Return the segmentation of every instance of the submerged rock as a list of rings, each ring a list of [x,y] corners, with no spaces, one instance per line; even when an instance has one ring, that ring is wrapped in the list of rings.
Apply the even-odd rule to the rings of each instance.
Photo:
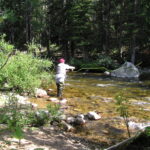
[[[98,84],[95,86],[102,87],[106,87],[113,86],[117,86],[114,84]]]
[[[66,104],[67,103],[67,99],[61,99],[60,102],[60,104]]]
[[[133,64],[130,62],[125,62],[121,67],[117,69],[112,71],[111,74],[111,76],[115,77],[126,78],[138,78],[140,75],[138,68]]]
[[[145,100],[150,101],[150,97],[145,97]]]
[[[110,75],[110,72],[109,71],[105,71],[104,74],[106,75]]]
[[[149,102],[141,101],[135,101],[137,102],[132,102],[132,104],[137,105],[150,105],[150,103]]]
[[[59,101],[59,99],[54,97],[52,97],[47,100],[49,100],[53,102],[54,102],[58,103]]]

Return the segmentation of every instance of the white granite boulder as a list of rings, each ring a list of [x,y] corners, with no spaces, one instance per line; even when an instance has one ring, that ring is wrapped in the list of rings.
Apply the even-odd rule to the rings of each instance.
[[[100,115],[93,111],[89,112],[87,115],[88,119],[93,120],[98,120],[102,117]]]
[[[47,100],[57,103],[59,102],[59,99],[55,97],[51,97]]]
[[[36,88],[35,91],[35,97],[39,98],[38,97],[40,98],[45,97],[47,97],[48,96],[46,91],[45,90]]]
[[[140,75],[138,68],[133,64],[130,62],[125,62],[121,67],[117,69],[112,71],[111,74],[111,76],[115,77],[126,78],[138,78]]]
[[[67,123],[72,124],[75,122],[75,118],[73,117],[68,117],[66,121]]]

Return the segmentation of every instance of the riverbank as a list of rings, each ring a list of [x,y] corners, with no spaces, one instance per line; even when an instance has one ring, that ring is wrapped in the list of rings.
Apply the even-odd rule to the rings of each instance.
[[[131,131],[136,131],[143,127],[149,119],[150,101],[149,103],[150,98],[149,81],[144,82],[142,81],[129,81],[115,80],[111,78],[104,77],[100,74],[83,74],[80,73],[76,74],[71,74],[68,79],[64,91],[64,96],[67,100],[67,104],[63,106],[66,116],[75,116],[79,114],[86,114],[90,111],[95,111],[103,117],[100,120],[87,122],[85,125],[79,128],[74,132],[70,133],[59,130],[58,131],[65,133],[64,136],[68,135],[68,141],[70,140],[69,138],[71,137],[75,138],[75,143],[78,142],[88,147],[85,147],[90,150],[90,145],[94,145],[92,141],[96,142],[101,144],[100,148],[108,147],[115,144],[128,138],[125,125],[122,118],[117,114],[115,106],[115,102],[114,98],[116,94],[122,89],[126,89],[126,93],[129,98],[130,103],[129,110],[130,113],[129,124]],[[29,100],[31,101],[29,102],[37,104],[41,109],[46,108],[47,104],[49,104],[50,100],[42,98],[34,98]],[[56,97],[56,88],[49,87],[53,89],[49,94],[50,97]],[[57,131],[52,134],[60,136]],[[90,143],[89,145],[83,144],[86,138],[86,143]],[[56,143],[59,142],[56,136]],[[52,140],[50,137],[47,141]],[[132,135],[133,137],[135,132],[133,132]],[[77,139],[81,139],[80,141],[76,140]],[[36,134],[34,138],[36,139]],[[62,143],[66,144],[65,142]],[[47,135],[44,136],[47,137]],[[66,139],[63,140],[66,141]]]
[[[101,145],[87,140],[83,138],[75,136],[70,132],[66,132],[64,128],[59,126],[62,124],[53,124],[55,125],[48,124],[38,127],[32,127],[28,126],[23,129],[23,136],[20,141],[13,136],[7,128],[9,128],[4,124],[0,124],[0,150],[88,150],[101,149]],[[33,109],[35,109],[33,103],[29,102],[27,97],[19,96],[20,95],[16,95],[14,96],[18,98],[19,105],[33,105]],[[3,93],[1,93],[1,108],[3,108],[5,104],[9,97]],[[44,100],[42,101],[46,101],[46,99]]]
[[[20,141],[20,145],[18,140],[14,138],[11,138],[11,136],[9,132],[5,130],[0,132],[0,149],[3,150],[46,150],[99,150],[101,149],[101,145],[84,140],[86,139],[76,137],[70,133],[64,131],[57,128],[50,126],[52,127],[45,127],[35,128],[25,129],[24,132],[24,138]]]

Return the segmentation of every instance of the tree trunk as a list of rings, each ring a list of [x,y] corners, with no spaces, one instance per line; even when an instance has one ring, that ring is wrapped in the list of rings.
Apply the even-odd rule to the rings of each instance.
[[[11,36],[10,34],[10,39],[11,43],[15,44],[14,39],[14,28],[12,23],[12,26],[10,28]]]
[[[74,57],[75,51],[74,46],[74,42],[72,40],[71,42],[70,45],[71,43],[70,47],[71,53],[71,57]]]
[[[135,35],[132,40],[132,44],[133,44],[131,51],[131,61],[134,65],[135,63],[135,58],[136,50],[135,45],[136,47],[135,39]]]
[[[136,39],[136,33],[133,32],[132,35],[132,39],[131,52],[131,61],[134,65],[135,63],[136,57],[135,59],[136,55],[137,46]],[[134,15],[133,19],[135,19],[133,21],[136,26],[136,21],[137,17],[136,19],[137,12],[137,8],[138,0],[134,0]],[[134,28],[133,30],[135,30]]]
[[[26,8],[26,19],[25,17],[26,21],[26,43],[29,42],[30,44],[31,40],[31,10],[32,12],[30,4],[28,2],[27,7],[29,8]]]
[[[103,8],[104,6],[103,10],[104,8],[103,15],[103,22],[104,26],[103,39],[104,39],[103,42],[103,49],[107,55],[108,51],[109,53],[109,33],[110,35],[109,31],[110,19],[110,1],[108,0],[106,1],[104,1],[104,3]]]
[[[117,37],[116,35],[118,43],[119,44],[115,43],[118,45],[118,48],[120,52],[121,57],[122,59],[122,50],[123,46],[127,46],[121,42],[123,41],[122,35],[123,31],[122,25],[123,27],[123,16],[125,15],[124,12],[125,11],[120,10],[121,11],[118,19],[119,21],[119,25],[117,31]],[[125,4],[124,0],[122,0],[121,6],[121,10],[122,8],[124,10]]]

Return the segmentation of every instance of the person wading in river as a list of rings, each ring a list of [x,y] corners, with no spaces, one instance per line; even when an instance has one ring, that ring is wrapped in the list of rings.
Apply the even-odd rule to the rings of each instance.
[[[76,67],[65,64],[65,59],[62,58],[58,60],[58,63],[56,71],[56,79],[57,93],[57,98],[58,96],[61,100],[62,98],[63,91],[64,85],[64,83],[66,78],[66,74],[67,70],[74,70],[75,68]]]

